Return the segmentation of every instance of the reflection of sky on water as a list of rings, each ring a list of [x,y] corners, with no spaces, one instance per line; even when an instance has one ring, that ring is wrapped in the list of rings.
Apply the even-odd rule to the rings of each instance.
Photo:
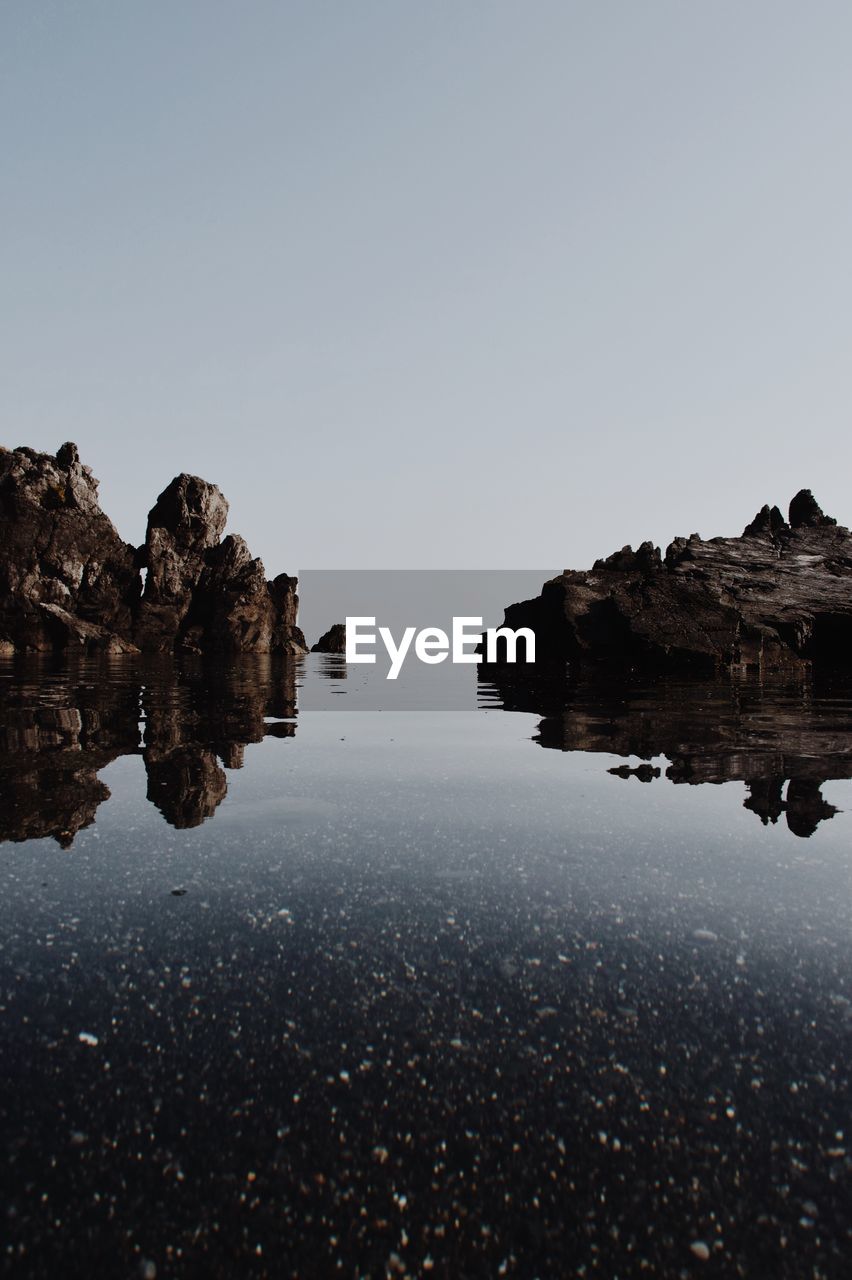
[[[751,1274],[840,1276],[848,1252],[847,1151],[852,1005],[849,781],[828,780],[821,793],[839,811],[806,841],[746,810],[745,775],[803,760],[806,735],[824,731],[822,773],[843,759],[842,703],[798,709],[799,742],[790,731],[791,699],[738,694],[734,713],[704,697],[685,718],[683,694],[578,696],[572,711],[304,712],[284,719],[292,689],[279,672],[221,684],[116,681],[114,698],[95,680],[77,681],[72,710],[62,678],[23,698],[36,723],[4,688],[2,782],[38,792],[41,760],[52,757],[68,792],[41,791],[44,821],[88,770],[110,792],[65,850],[50,838],[2,845],[0,1052],[7,1085],[1,1105],[11,1199],[6,1235],[28,1275],[54,1275],[60,1262],[112,1274],[265,1275],[363,1274],[512,1275],[613,1274]],[[610,775],[658,743],[652,784]],[[664,775],[678,769],[739,775],[727,785],[670,785]]]

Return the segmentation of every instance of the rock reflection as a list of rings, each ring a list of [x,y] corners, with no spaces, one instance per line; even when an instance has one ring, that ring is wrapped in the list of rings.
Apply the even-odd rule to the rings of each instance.
[[[828,780],[852,778],[852,685],[845,682],[824,683],[807,674],[792,684],[767,682],[754,678],[700,682],[660,681],[652,685],[513,681],[488,668],[483,670],[482,689],[490,704],[543,716],[534,740],[542,747],[567,751],[600,752],[640,759],[639,766],[622,765],[608,770],[620,779],[649,783],[663,776],[673,783],[712,784],[739,781],[747,786],[744,808],[757,815],[764,825],[777,823],[783,816],[791,832],[806,839],[838,811],[822,797],[821,786]],[[651,763],[663,755],[670,762],[666,768]]]
[[[246,745],[268,738],[294,736],[300,659],[279,655],[244,655],[223,667],[193,659],[104,658],[97,662],[10,661],[0,665],[0,842],[52,837],[64,848],[71,847],[77,832],[91,825],[110,789],[97,775],[119,756],[140,755],[147,773],[147,797],[172,827],[195,828],[214,815],[228,792],[227,770],[243,768]],[[820,790],[827,780],[852,778],[852,684],[823,684],[808,675],[785,685],[751,679],[686,683],[666,679],[653,684],[518,681],[486,667],[479,682],[484,706],[535,713],[541,717],[534,740],[544,748],[621,756],[630,762],[608,768],[610,774],[626,783],[746,784],[745,809],[766,825],[783,821],[794,835],[807,839],[837,812]],[[347,674],[341,657],[323,654],[319,677],[338,681]]]
[[[245,746],[269,736],[288,737],[295,733],[295,659],[282,656],[246,656],[222,668],[191,660],[180,663],[119,659],[67,665],[16,662],[2,668],[0,683],[0,842],[52,837],[64,848],[70,848],[77,833],[93,823],[98,806],[110,797],[109,789],[96,774],[123,755],[142,755],[147,773],[147,797],[174,828],[194,828],[213,815],[227,793],[226,769],[242,768]]]
[[[318,650],[314,650],[322,655],[316,667],[316,672],[320,679],[332,681],[344,681],[348,679],[348,666],[344,656],[335,652]]]
[[[146,750],[144,754],[148,782],[147,797],[160,811],[165,819],[178,830],[199,826],[206,818],[211,817],[227,793],[227,782],[224,769],[220,767],[213,752],[194,744],[172,750],[158,757],[156,753]]]

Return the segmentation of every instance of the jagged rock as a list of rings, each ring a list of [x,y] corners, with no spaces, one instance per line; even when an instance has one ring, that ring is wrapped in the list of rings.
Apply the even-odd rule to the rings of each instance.
[[[774,537],[788,527],[787,523],[778,507],[765,504],[743,531],[743,537],[750,537],[763,536]]]
[[[808,489],[803,489],[798,492],[791,501],[789,509],[789,521],[792,528],[833,526],[837,523],[834,518],[826,516],[814,498],[812,492]]]
[[[642,571],[652,571],[660,567],[662,563],[660,549],[653,546],[650,541],[646,541],[634,552],[630,545],[625,546],[605,559],[596,561],[593,567],[593,572],[612,570],[621,572]]]
[[[282,652],[294,655],[307,652],[307,643],[301,629],[297,627],[298,605],[298,596],[296,592],[298,581],[296,577],[282,573],[276,576],[267,586],[274,610],[274,618],[271,636],[271,652]]]
[[[85,651],[92,649],[100,649],[113,654],[138,653],[136,646],[120,636],[92,623],[88,623],[70,613],[58,605],[42,602],[38,607],[52,619],[55,625],[54,636],[58,634],[58,628],[62,629],[62,642],[60,647],[64,649],[78,648]]]
[[[0,657],[23,651],[102,650],[112,653],[192,651],[204,653],[306,652],[305,640],[297,625],[296,579],[283,574],[267,583],[262,562],[253,558],[242,539],[234,535],[221,541],[229,506],[217,486],[183,473],[167,485],[149,514],[145,545],[138,550],[123,542],[98,504],[97,482],[80,460],[75,444],[64,443],[54,457],[26,447],[0,451]],[[139,569],[146,570],[144,594]]]
[[[311,647],[311,652],[335,654],[344,654],[346,650],[346,627],[344,623],[336,623]]]
[[[130,647],[133,612],[139,599],[140,583],[134,560],[134,548],[123,542],[98,503],[97,482],[88,467],[81,466],[75,445],[66,442],[54,457],[22,446],[13,450],[0,449],[0,647],[4,651],[48,651],[69,645],[115,649]]]
[[[789,526],[776,508],[763,507],[741,537],[702,540],[697,534],[673,540],[662,561],[649,542],[634,553],[629,547],[595,564],[591,571],[567,571],[544,584],[540,597],[506,608],[505,624],[513,628],[526,626],[535,630],[537,666],[608,664],[630,668],[716,670],[731,666],[786,667],[806,663],[852,665],[852,534],[823,513],[808,490],[802,490],[791,503]]]
[[[267,583],[262,561],[253,558],[243,538],[233,534],[219,542],[227,520],[228,504],[218,488],[197,477],[181,474],[164,490],[149,514],[146,541],[139,558],[147,573],[134,639],[144,651],[170,651],[175,648],[206,653],[274,652],[306,652],[304,637],[296,625],[298,599],[295,593],[296,580],[284,574]]]
[[[193,604],[193,597],[206,566],[205,553],[217,548],[227,521],[228,504],[218,487],[194,476],[182,474],[173,480],[160,495],[149,513],[144,548],[140,549],[140,566],[146,569],[145,589],[136,621],[135,634],[137,642],[144,651],[171,651],[185,629],[185,623]]]

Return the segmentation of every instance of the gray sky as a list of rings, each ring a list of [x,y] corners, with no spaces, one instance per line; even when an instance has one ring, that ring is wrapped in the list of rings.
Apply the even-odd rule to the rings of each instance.
[[[220,484],[231,503],[230,530],[242,533],[271,573],[303,567],[583,567],[627,541],[738,532],[764,500],[785,502],[803,484],[843,523],[852,523],[851,460],[852,5],[846,0],[654,0],[572,4],[571,0],[302,0],[144,0],[4,0],[0,8],[0,288],[0,399],[3,442],[51,450],[73,438],[101,481],[102,502],[128,540],[141,541],[146,511],[174,473],[188,469]]]

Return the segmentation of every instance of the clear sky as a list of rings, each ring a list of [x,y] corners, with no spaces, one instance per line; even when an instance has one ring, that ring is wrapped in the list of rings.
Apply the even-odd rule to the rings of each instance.
[[[100,479],[103,503],[127,540],[141,541],[146,511],[173,474],[184,469],[219,483],[231,503],[230,530],[242,533],[271,573],[307,567],[583,567],[627,541],[738,532],[758,507],[808,485],[831,514],[852,525],[852,163],[852,7],[847,0],[527,0],[135,0],[2,0],[0,7],[0,398],[3,442],[51,450],[70,437]]]

